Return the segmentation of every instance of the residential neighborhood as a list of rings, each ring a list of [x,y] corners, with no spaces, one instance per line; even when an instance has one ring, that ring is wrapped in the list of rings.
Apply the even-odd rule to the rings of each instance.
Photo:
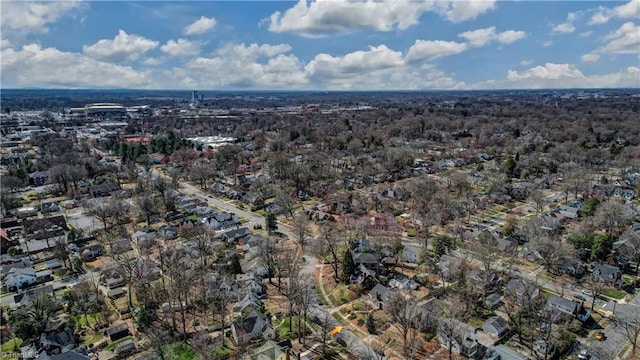
[[[38,91],[32,98],[3,100],[1,152],[2,176],[1,258],[2,358],[91,359],[597,359],[634,359],[640,335],[640,298],[637,294],[640,253],[640,172],[638,94],[636,90],[568,91],[509,93],[409,93],[390,98],[364,93],[319,95],[310,102],[299,94],[192,97],[185,93],[170,100],[153,92],[135,99],[106,92],[91,104],[81,92],[55,107]]]

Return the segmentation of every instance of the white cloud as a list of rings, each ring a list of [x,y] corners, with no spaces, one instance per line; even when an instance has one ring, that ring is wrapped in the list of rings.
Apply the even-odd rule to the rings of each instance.
[[[117,63],[136,60],[142,54],[157,47],[159,43],[138,35],[128,34],[123,30],[119,30],[118,35],[115,36],[113,40],[107,39],[100,40],[93,45],[83,46],[83,53],[97,60]]]
[[[280,33],[292,33],[315,36],[331,33],[340,32],[356,29],[366,29],[380,31],[389,31],[396,27],[402,30],[418,23],[419,16],[433,7],[432,1],[414,1],[408,0],[386,1],[362,0],[364,1],[340,0],[299,0],[295,5],[284,12],[276,12],[271,15],[269,21],[269,31]]]
[[[165,53],[172,56],[194,56],[200,53],[200,43],[179,38],[178,40],[170,40],[165,44],[160,47],[160,50]]]
[[[600,57],[600,55],[593,53],[589,53],[581,56],[581,61],[585,63],[594,63],[598,61]]]
[[[314,78],[318,77],[323,78],[328,76],[337,78],[341,75],[345,76],[364,73],[396,67],[401,67],[404,63],[401,52],[396,52],[383,45],[375,47],[371,47],[366,51],[356,51],[341,57],[336,57],[326,54],[317,54],[305,67],[305,71],[309,77]]]
[[[546,40],[542,42],[542,45],[545,47],[549,47],[553,45],[553,42],[550,40]]]
[[[593,15],[588,23],[590,25],[595,25],[607,23],[610,19],[614,17],[623,19],[636,18],[640,18],[640,0],[632,0],[627,3],[622,5],[617,6],[612,9],[600,6],[599,8],[595,9],[596,13]]]
[[[592,35],[593,33],[593,31],[587,31],[580,33],[580,36],[583,37],[588,37]]]
[[[240,60],[245,58],[254,60],[260,58],[266,57],[268,58],[291,51],[291,46],[287,44],[280,44],[276,45],[264,44],[260,45],[253,43],[247,46],[243,43],[239,44],[228,44],[222,47],[215,52],[217,54],[224,57],[237,58]]]
[[[162,63],[164,59],[160,58],[147,58],[142,61],[142,62],[144,65],[151,66],[156,66]]]
[[[552,31],[555,33],[573,33],[575,30],[575,26],[570,23],[566,22],[557,25],[553,27]]]
[[[11,44],[9,40],[5,39],[1,39],[0,42],[0,50],[4,50],[11,47]]]
[[[48,30],[47,25],[55,22],[71,11],[80,7],[81,3],[77,1],[49,1],[45,2],[11,1],[2,1],[0,15],[0,21],[2,33],[15,32],[22,34],[31,33],[46,33]]]
[[[420,40],[403,56],[402,52],[391,49],[385,45],[371,46],[364,50],[354,51],[340,56],[321,53],[316,55],[306,64],[289,52],[292,48],[286,44],[271,45],[267,44],[227,44],[214,52],[211,57],[199,57],[189,62],[183,67],[175,68],[162,73],[168,84],[181,88],[199,88],[314,89],[333,89],[356,90],[383,89],[421,89],[428,88],[447,89],[464,87],[464,83],[435,69],[432,65],[419,62],[462,51],[467,48],[466,44]]]
[[[201,34],[206,32],[211,29],[215,26],[217,22],[215,18],[210,18],[202,16],[197,20],[184,28],[183,35],[192,35]]]
[[[269,18],[260,21],[259,27],[268,22],[270,31],[278,33],[293,33],[305,36],[320,36],[328,34],[362,29],[380,31],[390,31],[394,29],[404,30],[418,23],[421,15],[426,12],[433,11],[438,13],[450,21],[457,22],[472,19],[485,12],[495,7],[495,0],[451,1],[407,0],[299,0],[294,6],[283,12],[275,12]]]
[[[574,32],[576,28],[573,24],[577,17],[577,13],[570,12],[569,14],[568,12],[567,18],[565,22],[554,26],[552,28],[552,32],[557,33],[561,33],[565,34]]]
[[[534,62],[531,60],[522,60],[520,63],[521,65],[526,66],[530,65]]]
[[[53,48],[42,48],[37,44],[24,45],[20,50],[10,49],[3,51],[1,64],[2,84],[10,83],[14,86],[23,87],[39,86],[44,87],[69,87],[73,88],[86,87],[123,88],[136,88],[145,87],[150,84],[150,77],[148,72],[137,71],[131,67],[112,64],[95,60],[77,53],[63,52]]]
[[[478,16],[490,10],[494,9],[495,5],[495,0],[476,0],[460,1],[454,0],[452,1],[438,1],[438,7],[443,10],[445,17],[450,21],[456,23],[476,18]]]
[[[468,49],[467,44],[465,43],[459,43],[451,41],[431,40],[416,40],[413,46],[408,51],[404,60],[408,62],[427,61],[442,57],[461,53]]]
[[[492,27],[469,31],[458,34],[458,37],[461,37],[467,40],[471,46],[481,47],[492,41],[497,41],[503,44],[510,44],[522,38],[526,37],[526,33],[522,31],[508,30],[501,33],[496,33],[496,29],[493,25]]]
[[[633,22],[626,22],[613,32],[604,37],[604,40],[610,42],[596,51],[600,53],[619,54],[637,54],[640,50],[640,26],[635,25]]]
[[[198,84],[202,88],[299,88],[308,82],[302,70],[302,64],[295,55],[285,55],[291,48],[286,44],[273,45],[265,44],[259,45],[254,43],[247,46],[243,44],[227,44],[214,53],[214,57],[210,58],[200,57],[191,61],[183,68],[175,68],[170,75],[179,84],[188,85]]]
[[[640,68],[631,66],[617,72],[601,75],[592,75],[588,76],[582,73],[576,66],[569,64],[546,63],[544,66],[537,66],[521,72],[512,70],[507,71],[507,80],[494,80],[473,84],[470,88],[476,89],[491,88],[520,89],[561,88],[602,88],[635,87],[640,83]]]

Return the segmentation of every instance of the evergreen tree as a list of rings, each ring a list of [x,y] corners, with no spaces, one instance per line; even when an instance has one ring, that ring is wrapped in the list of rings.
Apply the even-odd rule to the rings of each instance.
[[[344,254],[342,264],[342,271],[343,269],[342,279],[345,284],[349,283],[350,276],[355,272],[356,268],[351,251],[347,250]]]
[[[372,314],[370,313],[369,313],[366,319],[366,325],[367,331],[371,334],[375,334],[376,332],[376,328],[374,318]]]
[[[233,275],[240,274],[244,273],[242,271],[238,254],[233,254],[230,259],[230,263],[226,266],[227,273]]]
[[[277,230],[278,229],[277,220],[276,216],[274,214],[270,213],[266,215],[265,224],[268,231],[270,233]]]

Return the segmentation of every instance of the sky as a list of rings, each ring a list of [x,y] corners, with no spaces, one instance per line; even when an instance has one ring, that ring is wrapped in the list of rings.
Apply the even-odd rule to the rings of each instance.
[[[613,88],[640,87],[640,0],[622,1],[526,1],[376,0],[224,1],[59,1],[37,2],[2,0],[0,4],[1,88],[99,88],[221,90],[430,90],[577,88]]]

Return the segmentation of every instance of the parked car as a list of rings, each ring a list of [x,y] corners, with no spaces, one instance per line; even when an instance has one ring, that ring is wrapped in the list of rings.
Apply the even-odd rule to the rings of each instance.
[[[588,350],[586,349],[582,349],[579,354],[578,357],[579,360],[586,360],[590,359],[590,355],[588,354]]]
[[[599,341],[602,341],[606,339],[606,335],[602,331],[598,331],[595,335],[595,337],[594,338]]]
[[[587,301],[587,298],[584,296],[580,294],[577,293],[575,294],[574,295],[575,298],[583,301]]]

